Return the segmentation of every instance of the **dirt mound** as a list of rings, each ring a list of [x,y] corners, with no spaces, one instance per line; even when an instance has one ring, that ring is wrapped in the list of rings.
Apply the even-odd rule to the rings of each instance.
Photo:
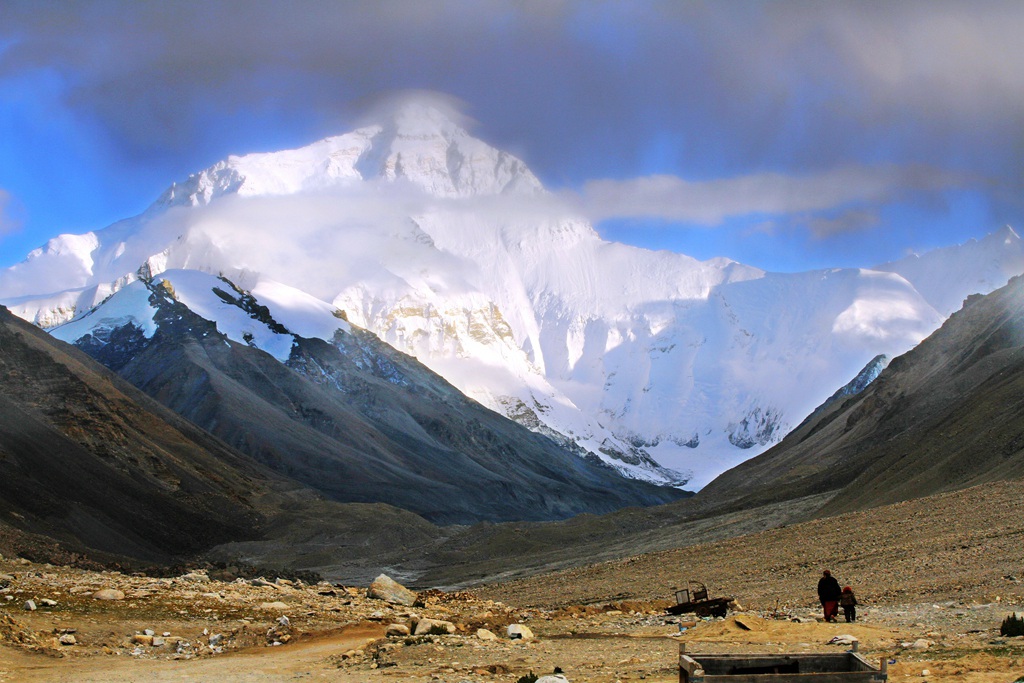
[[[39,647],[39,643],[36,637],[22,624],[8,615],[0,613],[0,644],[9,645],[14,645],[33,648]]]

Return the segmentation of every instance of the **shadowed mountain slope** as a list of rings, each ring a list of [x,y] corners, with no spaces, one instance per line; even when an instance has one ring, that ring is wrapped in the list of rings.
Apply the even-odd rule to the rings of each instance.
[[[439,529],[414,513],[383,504],[342,504],[322,499],[318,492],[270,470],[155,401],[78,349],[54,338],[0,307],[0,547],[3,553],[33,557],[39,561],[70,562],[86,559],[132,565],[139,561],[162,564],[187,560],[221,543],[275,539],[268,544],[289,558],[296,535],[335,559],[342,555],[353,576],[373,576],[388,549],[430,546],[441,534]],[[304,568],[271,555],[265,559],[296,568]]]
[[[1024,278],[1019,277],[987,296],[974,296],[938,330],[911,351],[895,359],[862,393],[838,402],[790,434],[775,448],[725,473],[704,489],[694,502],[706,509],[736,509],[828,492],[837,493],[817,514],[827,515],[877,506],[998,480],[1024,476],[1024,350]]]
[[[608,512],[625,506],[660,504],[686,495],[680,491],[625,478],[595,458],[584,459],[467,398],[438,375],[359,329],[336,332],[333,342],[292,335],[269,316],[260,321],[292,343],[285,364],[260,349],[231,341],[213,324],[176,299],[169,280],[132,284],[131,288],[147,287],[156,330],[149,338],[132,322],[106,331],[102,339],[91,333],[76,341],[82,349],[160,402],[259,462],[340,502],[385,503],[415,512],[436,523],[561,519],[583,512]],[[245,295],[226,282],[210,278],[221,300],[237,303]]]
[[[81,353],[0,308],[0,518],[18,528],[108,552],[153,559],[195,551],[232,538],[252,538],[263,516],[252,502],[265,485],[265,478],[234,450],[159,405]]]

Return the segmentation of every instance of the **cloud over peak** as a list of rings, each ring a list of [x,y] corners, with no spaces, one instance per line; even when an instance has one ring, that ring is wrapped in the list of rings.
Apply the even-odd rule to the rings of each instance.
[[[579,199],[581,209],[591,220],[598,221],[617,218],[640,218],[689,223],[713,228],[731,217],[758,214],[773,216],[820,213],[867,203],[883,204],[917,191],[936,191],[974,181],[965,175],[922,166],[902,167],[889,165],[880,167],[848,166],[835,168],[814,174],[792,175],[775,172],[760,173],[705,181],[688,181],[675,176],[660,175],[624,180],[599,180],[586,183]],[[813,223],[815,234],[834,234],[846,223],[818,217]]]

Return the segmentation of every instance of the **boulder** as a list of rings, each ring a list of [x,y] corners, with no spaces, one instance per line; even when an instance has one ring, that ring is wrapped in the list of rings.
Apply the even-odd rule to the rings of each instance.
[[[71,634],[64,634],[59,637],[59,644],[67,646],[72,646],[76,644],[77,640],[75,636]]]
[[[409,636],[411,632],[408,626],[404,624],[393,623],[389,625],[386,630],[386,636],[391,637],[396,637]]]
[[[423,618],[418,621],[412,635],[445,634],[452,634],[456,632],[456,628],[454,624],[448,621]]]
[[[382,600],[392,604],[407,606],[412,606],[416,601],[416,593],[406,588],[389,577],[383,574],[381,574],[372,582],[368,589],[367,594],[368,598]]]
[[[525,640],[533,640],[535,637],[531,629],[525,625],[521,624],[512,624],[507,627],[506,632],[508,638],[514,640],[518,639]]]
[[[259,605],[261,610],[274,611],[281,611],[289,609],[289,604],[279,601],[275,601],[273,602],[264,602]]]
[[[498,636],[491,631],[483,628],[479,628],[476,632],[476,637],[481,640],[488,641],[494,641],[498,640]]]
[[[535,683],[569,683],[568,679],[564,675],[560,674],[552,674],[543,676],[537,679]]]
[[[102,589],[92,593],[92,599],[110,601],[115,601],[124,600],[125,596],[124,592],[116,589]]]

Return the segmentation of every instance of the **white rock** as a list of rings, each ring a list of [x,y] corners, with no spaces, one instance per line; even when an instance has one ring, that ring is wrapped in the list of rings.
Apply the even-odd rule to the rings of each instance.
[[[456,627],[452,622],[448,621],[423,618],[418,621],[412,635],[425,635],[442,631],[448,634],[452,634],[456,632]]]
[[[543,676],[537,679],[536,683],[569,683],[567,678],[561,674],[552,674]]]
[[[404,624],[393,623],[387,626],[386,635],[392,637],[410,636],[410,630],[408,626]]]
[[[289,609],[289,604],[279,601],[275,601],[273,602],[265,602],[260,604],[260,609],[270,611],[278,611],[285,610]]]
[[[386,575],[381,574],[372,582],[367,591],[367,596],[372,599],[376,599],[383,600],[392,604],[408,606],[412,606],[415,602],[417,595],[412,591],[406,588]]]
[[[510,639],[533,640],[535,637],[531,629],[525,625],[521,624],[512,624],[507,627],[506,632],[508,638]]]
[[[101,590],[94,592],[91,597],[96,600],[115,601],[124,600],[125,596],[124,592],[116,589],[101,589]]]
[[[494,641],[498,640],[498,636],[488,629],[481,628],[476,631],[476,637],[481,640],[488,641]]]

